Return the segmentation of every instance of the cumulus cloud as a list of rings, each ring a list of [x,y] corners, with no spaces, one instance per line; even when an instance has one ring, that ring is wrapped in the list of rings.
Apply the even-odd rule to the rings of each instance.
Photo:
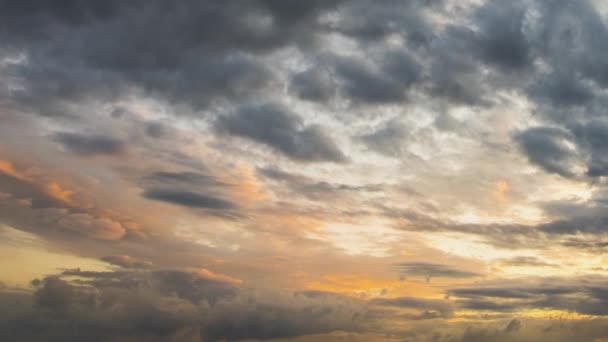
[[[295,292],[269,294],[237,288],[215,276],[209,277],[210,272],[162,271],[140,272],[92,272],[73,270],[34,281],[33,307],[23,314],[3,318],[0,330],[0,336],[14,340],[76,340],[83,339],[99,341],[122,339],[141,341],[152,339],[162,341],[189,339],[193,341],[210,340],[235,340],[245,338],[269,339],[343,330],[357,330],[361,322],[356,318],[364,310],[361,301],[327,293],[321,296]]]
[[[7,284],[0,287],[0,340],[182,341],[295,338],[325,340],[358,336],[417,341],[522,341],[591,340],[605,335],[606,293],[600,256],[608,250],[605,181],[608,174],[606,105],[608,77],[608,30],[603,5],[596,1],[538,0],[531,1],[363,0],[319,0],[309,1],[253,0],[245,2],[144,0],[83,2],[0,1],[0,223],[34,235],[44,240],[44,253],[79,254],[106,271],[70,269],[34,282],[32,296]],[[597,321],[562,322],[524,317],[523,311],[540,310],[590,315]],[[586,276],[511,279],[507,276],[533,271],[561,274],[575,268]],[[344,250],[361,250],[380,239],[385,255],[347,254]],[[497,183],[510,185],[508,198],[493,195]],[[446,299],[419,297],[419,288],[438,296],[446,289]],[[310,288],[336,289],[349,295],[315,291]]]

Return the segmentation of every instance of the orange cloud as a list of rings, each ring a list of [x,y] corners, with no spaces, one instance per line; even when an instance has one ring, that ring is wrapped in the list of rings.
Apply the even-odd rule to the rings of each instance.
[[[91,237],[104,240],[117,240],[123,237],[127,231],[121,224],[121,223],[105,217],[97,218],[85,213],[78,213],[76,214],[70,214],[62,218],[59,223],[62,227],[85,235]]]
[[[0,159],[0,172],[20,180],[30,182],[29,178],[22,174],[18,172],[10,162],[5,160]]]
[[[237,164],[230,175],[217,177],[222,181],[233,186],[229,188],[230,197],[242,204],[251,204],[257,202],[266,198],[266,195],[261,184],[256,178],[253,171],[249,166],[242,164]]]
[[[44,185],[44,189],[47,195],[55,199],[68,204],[72,205],[73,203],[71,198],[73,191],[68,190],[64,189],[55,181],[50,181]]]
[[[218,281],[235,285],[241,284],[243,281],[240,279],[232,277],[222,274],[213,272],[205,268],[201,268],[193,271],[194,274],[202,278],[212,280]]]
[[[494,199],[499,202],[503,202],[507,201],[507,199],[506,194],[509,188],[509,185],[507,181],[503,180],[498,180],[494,185],[493,192],[492,194]]]

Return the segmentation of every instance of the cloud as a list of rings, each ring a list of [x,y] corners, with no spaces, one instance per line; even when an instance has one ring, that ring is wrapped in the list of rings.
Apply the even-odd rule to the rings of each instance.
[[[120,140],[109,137],[98,135],[84,135],[76,133],[70,133],[64,132],[62,133],[56,133],[53,137],[53,139],[61,144],[66,149],[76,154],[84,156],[105,155],[115,155],[122,154],[126,148],[125,144]]]
[[[126,234],[126,230],[120,222],[113,221],[112,219],[104,217],[94,217],[85,213],[73,213],[60,218],[58,224],[62,227],[69,230],[77,231],[82,234],[104,240],[116,240],[121,238]]]
[[[404,277],[412,276],[415,277],[425,277],[429,282],[431,278],[469,278],[482,276],[481,274],[464,270],[448,265],[430,263],[420,262],[408,262],[395,264],[392,266]]]
[[[315,68],[310,68],[310,69],[291,75],[289,91],[299,97],[305,100],[317,102],[328,102],[335,94],[336,86],[332,76],[326,71]]]
[[[299,196],[303,196],[314,200],[331,199],[335,201],[342,197],[349,196],[355,193],[363,194],[364,193],[380,193],[391,186],[380,184],[352,185],[322,181],[317,181],[308,177],[299,174],[286,172],[276,168],[268,167],[258,169],[259,174],[281,185],[284,185],[295,194]]]
[[[559,265],[552,263],[546,262],[540,259],[535,257],[523,256],[517,256],[519,257],[508,258],[499,260],[500,265],[504,266],[515,267],[560,267]]]
[[[261,0],[246,4],[229,5],[216,1],[201,3],[194,1],[168,6],[161,1],[136,1],[126,4],[114,1],[101,5],[79,5],[72,3],[61,5],[32,4],[24,5],[7,5],[0,18],[4,23],[0,35],[10,48],[27,53],[29,61],[12,69],[12,75],[24,81],[27,88],[13,96],[13,104],[46,115],[65,115],[69,108],[63,101],[78,101],[98,97],[113,99],[137,87],[173,102],[187,103],[195,107],[207,106],[215,102],[248,97],[261,93],[271,85],[273,78],[272,72],[256,61],[252,56],[290,45],[313,46],[320,31],[319,16],[337,5],[338,1],[316,1],[288,8],[273,0]],[[224,32],[221,40],[213,32]],[[113,40],[106,39],[108,34],[118,37]],[[134,49],[123,49],[129,45]],[[158,39],[149,40],[152,35]]]
[[[396,102],[405,100],[407,95],[406,91],[419,79],[420,75],[419,66],[412,56],[403,52],[388,52],[378,64],[378,66],[357,59],[344,57],[335,59],[334,66],[335,72],[342,90],[350,100],[372,104],[378,104]]]
[[[309,162],[319,162],[323,161],[340,163],[345,162],[347,158],[340,150],[336,144],[324,131],[320,126],[303,124],[300,118],[282,106],[275,104],[263,104],[265,105],[243,107],[231,114],[218,117],[215,126],[216,130],[221,133],[246,138],[268,146],[295,160]]]
[[[105,256],[99,259],[110,264],[121,267],[126,268],[135,268],[133,269],[142,268],[147,268],[153,265],[151,263],[137,260],[127,255],[112,255],[108,256]]]
[[[370,133],[363,134],[357,137],[369,149],[384,155],[392,157],[402,157],[407,150],[409,142],[406,138],[410,137],[410,133],[405,125],[396,121],[389,121]]]
[[[158,171],[159,172],[154,172],[146,176],[142,181],[146,184],[160,186],[166,185],[177,186],[183,186],[187,188],[198,187],[227,187],[231,185],[217,179],[217,177],[197,172],[185,171],[178,172]]]
[[[33,294],[34,305],[24,314],[4,317],[0,326],[0,336],[14,340],[34,339],[79,340],[108,341],[122,339],[138,341],[153,340],[166,341],[190,337],[192,341],[285,338],[340,330],[357,331],[361,323],[356,317],[360,316],[364,309],[360,301],[343,296],[327,293],[322,296],[312,296],[300,292],[269,293],[242,289],[212,277],[206,277],[211,271],[192,273],[178,270],[154,271],[89,272],[75,270],[33,281],[37,291]]]
[[[377,305],[420,310],[420,313],[413,315],[407,316],[408,319],[423,319],[446,318],[452,317],[454,308],[453,303],[447,300],[440,300],[411,297],[399,297],[397,298],[380,298],[371,300],[372,304]]]
[[[531,128],[515,136],[515,140],[519,143],[522,149],[530,161],[540,166],[547,171],[555,173],[567,177],[574,177],[576,174],[575,168],[577,159],[577,153],[571,149],[568,144],[572,142],[572,136],[566,131],[560,129],[545,127]]]
[[[484,286],[450,289],[448,293],[458,305],[467,309],[506,312],[528,308],[543,309],[550,309],[566,311],[574,311],[580,314],[603,316],[607,316],[606,303],[608,290],[602,282],[606,281],[601,277],[548,278],[522,279],[518,281],[506,281],[502,284],[488,284]]]
[[[161,201],[188,207],[221,210],[226,210],[235,209],[238,207],[233,203],[221,198],[210,195],[186,191],[181,191],[166,189],[146,189],[143,194],[144,197],[153,200]]]
[[[58,181],[54,180],[49,181],[51,173],[26,175],[8,163],[11,167],[7,173],[0,169],[0,185],[8,194],[0,203],[0,210],[3,214],[3,222],[20,229],[48,236],[52,236],[59,232],[63,234],[73,232],[85,237],[101,240],[116,240],[121,239],[133,233],[141,236],[136,223],[118,212],[102,210],[99,205],[82,197],[83,193],[72,190]]]
[[[162,124],[158,122],[151,122],[146,124],[145,129],[145,134],[153,138],[162,138],[167,136],[168,132],[167,133],[167,128]]]
[[[517,331],[521,329],[523,325],[521,320],[514,318],[509,323],[505,328],[505,332],[510,332]]]
[[[476,23],[479,29],[479,35],[476,40],[481,58],[488,63],[509,70],[515,70],[524,68],[530,65],[532,61],[532,56],[530,43],[524,32],[527,8],[519,1],[505,2],[494,0],[490,0],[483,5],[475,14]]]

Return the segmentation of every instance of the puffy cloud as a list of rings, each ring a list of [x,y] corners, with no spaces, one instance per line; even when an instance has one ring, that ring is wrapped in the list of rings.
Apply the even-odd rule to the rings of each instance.
[[[357,318],[363,310],[362,302],[354,299],[327,293],[321,295],[293,292],[267,294],[263,292],[237,288],[215,276],[209,277],[211,271],[191,273],[177,270],[142,272],[90,272],[74,270],[33,281],[37,291],[33,294],[34,306],[25,314],[6,317],[0,327],[0,336],[17,340],[32,339],[80,340],[108,341],[119,339],[142,341],[151,339],[160,341],[183,340],[187,335],[192,341],[209,340],[234,340],[246,338],[269,339],[343,330],[357,330],[361,322]]]
[[[341,151],[333,140],[324,131],[321,127],[314,125],[304,125],[301,118],[280,105],[274,104],[267,104],[263,105],[243,107],[233,113],[219,117],[214,125],[218,132],[245,138],[264,144],[278,151],[295,160],[309,162],[321,161],[338,162],[345,162],[347,158]]]

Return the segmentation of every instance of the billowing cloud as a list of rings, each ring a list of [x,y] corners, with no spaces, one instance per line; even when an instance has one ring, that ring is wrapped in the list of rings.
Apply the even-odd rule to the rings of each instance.
[[[600,1],[534,0],[301,1],[253,0],[245,2],[140,0],[91,2],[0,1],[0,259],[0,308],[0,340],[185,341],[248,340],[491,341],[593,341],[606,336],[605,253],[608,249],[607,143],[608,63],[606,5]]]

